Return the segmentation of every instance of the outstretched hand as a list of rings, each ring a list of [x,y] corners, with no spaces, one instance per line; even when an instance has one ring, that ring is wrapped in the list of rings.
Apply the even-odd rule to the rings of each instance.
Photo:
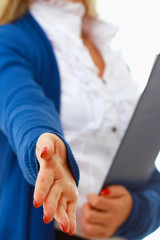
[[[88,202],[83,205],[82,209],[81,222],[83,229],[85,237],[92,238],[108,238],[112,236],[117,230],[126,220],[130,214],[132,210],[133,206],[133,200],[131,195],[128,190],[124,187],[120,185],[114,185],[102,190],[101,195],[93,194],[95,193],[90,193],[87,197]]]
[[[71,172],[69,166],[65,144],[63,142],[57,135],[50,133],[43,133],[39,138],[37,142],[36,154],[38,162],[40,167],[35,187],[34,196],[34,206],[37,208],[43,205],[44,216],[43,217],[45,223],[49,223],[55,218],[59,223],[61,228],[64,232],[68,232],[71,236],[75,230],[75,217],[76,205],[78,198],[78,193],[75,181]]]

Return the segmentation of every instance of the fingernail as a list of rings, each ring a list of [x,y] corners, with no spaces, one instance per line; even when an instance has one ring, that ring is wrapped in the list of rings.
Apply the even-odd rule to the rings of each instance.
[[[49,222],[48,220],[47,222],[46,215],[43,216],[44,223],[48,224]]]
[[[71,236],[74,234],[69,231],[68,234]]]
[[[105,188],[101,190],[101,195],[105,195],[103,196],[110,194],[110,190],[107,188]]]
[[[41,152],[40,157],[43,158],[44,158],[45,154],[47,153],[48,149],[47,147],[44,147]]]
[[[33,204],[35,208],[39,208],[38,207],[35,200],[33,200]]]
[[[63,225],[63,224],[60,223],[61,230],[65,233],[66,233],[66,231]]]

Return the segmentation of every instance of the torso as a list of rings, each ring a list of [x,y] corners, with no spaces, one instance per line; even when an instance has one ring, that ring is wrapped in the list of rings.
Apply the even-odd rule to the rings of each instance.
[[[60,116],[65,138],[69,144],[75,157],[80,169],[81,175],[79,187],[79,199],[77,207],[77,226],[76,235],[83,236],[80,221],[81,207],[86,201],[86,197],[89,192],[98,193],[101,187],[105,177],[110,167],[115,153],[125,130],[135,102],[135,88],[132,82],[127,68],[121,59],[118,53],[113,53],[110,48],[109,43],[114,31],[111,26],[102,24],[97,20],[88,18],[82,24],[82,18],[84,13],[82,5],[74,5],[70,2],[57,0],[52,0],[53,8],[49,5],[42,2],[34,2],[31,9],[33,15],[44,30],[53,47],[58,64],[61,78],[61,109]],[[81,37],[82,29],[84,30],[84,25],[86,35]],[[116,127],[117,131],[113,131],[113,127]],[[107,72],[104,64],[107,63]],[[100,81],[103,77],[104,82]],[[56,22],[59,21],[59,26]]]

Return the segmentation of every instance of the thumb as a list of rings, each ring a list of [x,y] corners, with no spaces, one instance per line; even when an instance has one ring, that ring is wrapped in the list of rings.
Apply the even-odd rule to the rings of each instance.
[[[111,185],[113,186],[108,186],[108,187],[101,190],[101,195],[104,196],[111,198],[118,198],[126,194],[127,191],[126,188],[121,185]]]
[[[39,162],[43,159],[47,161],[48,161],[54,156],[62,165],[66,162],[67,156],[66,147],[64,143],[60,137],[55,134],[51,133],[43,133],[39,138],[37,142],[36,151],[36,155]]]
[[[39,162],[40,162],[42,158],[45,160],[50,160],[55,153],[56,151],[56,139],[53,138],[52,135],[54,136],[53,134],[49,133],[45,133],[41,135],[40,136],[38,139],[36,147],[36,155]]]

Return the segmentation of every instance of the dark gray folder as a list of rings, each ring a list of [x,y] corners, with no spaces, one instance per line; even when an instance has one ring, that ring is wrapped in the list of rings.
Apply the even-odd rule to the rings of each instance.
[[[156,158],[160,150],[160,55],[158,55],[153,66],[148,82],[139,100],[135,110],[128,127],[117,152],[108,174],[107,175],[102,188],[112,184],[122,184],[131,189],[136,188],[136,189],[144,187],[147,182],[151,176],[153,172]]]

